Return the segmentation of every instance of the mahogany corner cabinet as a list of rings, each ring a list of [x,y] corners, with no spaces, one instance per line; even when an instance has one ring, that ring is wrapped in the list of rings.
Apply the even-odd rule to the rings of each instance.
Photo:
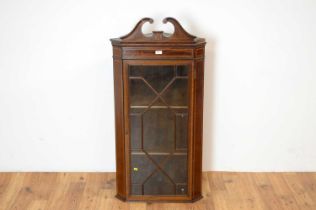
[[[171,35],[162,31],[154,31],[149,34],[143,34],[142,29],[143,24],[154,21],[150,18],[142,18],[130,33],[119,38],[111,39],[113,49],[115,105],[116,151],[116,197],[125,201],[145,201],[193,202],[202,198],[201,191],[202,157],[203,97],[204,63],[205,40],[192,35],[185,31],[176,19],[168,17],[164,19],[162,23],[171,23],[174,27],[174,31]]]

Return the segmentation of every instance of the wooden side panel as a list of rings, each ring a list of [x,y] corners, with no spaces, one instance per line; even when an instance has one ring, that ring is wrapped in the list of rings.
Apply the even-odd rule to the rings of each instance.
[[[204,58],[204,47],[199,48],[195,49],[194,56],[196,59]]]
[[[122,66],[122,60],[118,58],[121,53],[121,49],[115,46],[113,50],[116,53],[113,57],[114,73],[113,71],[114,79],[114,84],[115,106],[115,123],[116,145],[116,180],[117,196],[121,199],[126,199],[126,185],[125,180],[126,176],[125,169],[125,161],[124,126],[124,112],[123,89]]]
[[[202,170],[202,156],[203,122],[203,102],[204,80],[204,60],[195,60],[195,68],[196,74],[195,85],[194,96],[195,94],[194,109],[194,129],[193,152],[193,185],[192,194],[193,200],[201,198],[201,192]]]

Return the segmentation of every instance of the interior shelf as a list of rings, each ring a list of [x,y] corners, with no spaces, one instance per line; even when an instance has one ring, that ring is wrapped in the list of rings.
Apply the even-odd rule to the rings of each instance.
[[[177,109],[188,109],[188,106],[130,106],[130,108],[137,108],[142,109],[151,108],[162,109],[166,108]]]
[[[175,152],[146,152],[150,155],[187,155],[187,151],[177,151]],[[134,155],[146,155],[146,153],[142,151],[131,151],[131,154]]]

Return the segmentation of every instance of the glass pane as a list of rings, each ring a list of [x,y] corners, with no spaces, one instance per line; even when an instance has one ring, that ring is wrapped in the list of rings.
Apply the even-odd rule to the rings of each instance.
[[[142,184],[145,180],[156,168],[156,167],[150,159],[144,154],[135,154],[135,153],[131,155],[131,178],[132,184]]]
[[[161,172],[158,172],[156,173],[148,179],[148,180],[144,185],[144,194],[147,195],[174,195],[175,193],[175,187],[171,180],[167,179],[169,178]]]
[[[174,66],[145,66],[141,67],[137,66],[131,66],[130,71],[130,77],[141,77],[145,79],[157,92],[159,92],[174,78],[175,74]]]
[[[188,70],[187,66],[177,66],[176,75],[177,76],[188,76]]]
[[[172,84],[166,91],[162,96],[166,103],[172,106],[186,106],[188,103],[188,80],[186,79],[176,79]]]
[[[143,194],[142,189],[142,185],[140,184],[131,184],[132,188],[131,186],[131,194],[136,195],[142,195]]]
[[[184,65],[178,66],[129,66],[128,72],[129,80],[130,129],[131,175],[131,195],[187,195],[188,172],[187,169],[188,162],[187,157],[188,139],[188,110],[189,102],[188,81],[189,67]]]
[[[163,168],[164,172],[176,183],[186,183],[187,179],[187,155],[185,154],[180,154],[176,155],[172,155],[164,165]]]
[[[136,106],[149,105],[150,102],[155,98],[155,94],[150,88],[143,80],[139,79],[131,79],[130,82],[129,87],[130,85],[130,102],[132,106]]]
[[[142,145],[142,115],[140,114],[131,114],[130,116],[131,134],[131,148],[134,150],[141,149]]]
[[[187,149],[187,132],[182,132],[187,130],[188,115],[186,112],[176,113],[176,123],[175,127],[176,133],[176,150]]]
[[[144,150],[148,151],[171,152],[174,147],[173,141],[174,143],[174,116],[172,112],[167,109],[163,109],[153,108],[146,111],[143,115],[143,119],[144,123],[143,124],[144,146]]]

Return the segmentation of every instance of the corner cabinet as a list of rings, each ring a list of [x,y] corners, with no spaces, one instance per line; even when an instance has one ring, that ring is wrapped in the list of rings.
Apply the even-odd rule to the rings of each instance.
[[[129,201],[155,201],[192,202],[201,198],[202,146],[203,100],[204,54],[205,40],[194,36],[185,31],[175,18],[164,18],[163,23],[171,23],[174,27],[174,31],[171,35],[158,30],[148,34],[142,34],[142,25],[147,22],[152,23],[152,18],[142,18],[130,33],[119,38],[111,39],[113,50],[114,72],[115,108],[116,147],[116,166],[117,198]]]

